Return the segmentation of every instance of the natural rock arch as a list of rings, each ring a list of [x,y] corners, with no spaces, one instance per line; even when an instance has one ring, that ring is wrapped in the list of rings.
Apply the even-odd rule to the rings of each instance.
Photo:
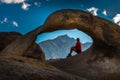
[[[94,42],[91,48],[89,48],[86,52],[85,50],[85,54],[81,54],[73,57],[55,62],[51,62],[50,64],[51,64],[62,70],[76,75],[80,75],[84,77],[93,77],[96,75],[98,75],[104,72],[105,73],[110,73],[119,72],[119,61],[118,61],[120,53],[120,27],[117,25],[109,21],[103,19],[99,17],[93,16],[90,13],[78,10],[69,10],[65,9],[67,10],[60,10],[55,12],[49,16],[44,24],[38,28],[26,34],[22,37],[18,39],[9,45],[1,52],[1,56],[7,57],[16,56],[21,56],[26,53],[27,50],[31,47],[32,47],[35,40],[37,36],[38,35],[42,33],[47,32],[58,30],[66,29],[72,29],[76,28],[88,34],[93,38],[93,42]],[[86,64],[86,59],[90,58],[90,57],[98,55],[99,54],[111,58],[114,56],[115,61],[108,62],[111,64],[102,63],[104,64],[98,63],[93,64],[95,65],[90,66],[92,70],[88,69],[89,65]],[[84,67],[79,67],[82,66]],[[71,65],[72,63],[72,67]],[[62,64],[64,65],[61,65]],[[82,71],[83,70],[85,71]],[[79,72],[80,71],[82,72]]]
[[[50,31],[58,30],[63,29],[72,29],[76,28],[83,31],[84,32],[88,34],[92,37],[94,42],[93,47],[94,45],[94,51],[95,49],[98,53],[99,51],[106,54],[107,53],[112,54],[112,52],[117,53],[117,50],[119,53],[120,39],[120,35],[119,37],[120,31],[118,30],[120,30],[119,26],[118,26],[113,23],[111,23],[111,22],[98,17],[92,16],[92,15],[88,13],[83,11],[73,10],[62,10],[58,11],[49,16],[45,23],[44,27],[43,32]]]
[[[119,47],[120,49],[120,27],[115,24],[111,22],[95,16],[92,16],[90,13],[78,10],[69,10],[65,9],[67,10],[60,10],[55,12],[49,16],[44,24],[35,30],[32,31],[28,33],[22,37],[11,44],[5,49],[2,51],[3,55],[8,54],[6,55],[11,54],[13,56],[12,54],[17,55],[21,55],[25,53],[28,49],[28,48],[32,46],[32,44],[35,40],[38,34],[40,34],[44,32],[47,32],[57,30],[68,29],[72,29],[76,28],[85,32],[90,35],[93,39],[94,41],[94,45],[98,53],[98,51],[105,53],[105,52],[108,53],[115,51],[113,52],[118,53],[120,52]],[[25,48],[21,50],[22,47],[24,47]],[[111,50],[110,52],[109,51],[110,49]],[[108,49],[109,49],[109,50],[105,50]],[[19,52],[21,53],[18,53]]]

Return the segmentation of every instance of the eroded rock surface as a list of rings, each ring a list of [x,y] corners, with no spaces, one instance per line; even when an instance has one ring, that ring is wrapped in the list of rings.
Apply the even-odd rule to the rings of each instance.
[[[7,44],[8,45],[15,40],[22,36],[22,35],[16,32],[1,32],[0,35],[0,53],[5,47],[6,49]]]
[[[0,53],[3,49],[4,51],[4,47],[5,49],[9,44],[13,42],[17,39],[23,36],[22,34],[15,32],[1,32],[0,35]],[[45,62],[45,56],[41,49],[40,48],[38,44],[34,43],[34,45],[24,54],[23,55],[23,56],[31,58],[34,58],[39,60],[43,62],[44,60]],[[24,46],[23,47],[24,49]]]
[[[42,33],[47,32],[58,30],[62,30],[64,29],[68,30],[69,29],[73,29],[78,28],[76,29],[81,30],[86,33],[90,35],[93,39],[93,45],[88,50],[83,53],[85,54],[81,54],[65,59],[61,60],[57,60],[49,63],[61,70],[74,75],[81,76],[88,79],[89,80],[94,80],[92,79],[98,80],[98,78],[102,80],[103,80],[104,76],[107,76],[104,78],[108,80],[110,74],[115,74],[114,78],[113,76],[111,80],[115,80],[115,75],[116,77],[117,76],[119,80],[120,77],[118,76],[120,72],[120,67],[119,63],[120,55],[120,27],[117,25],[109,21],[103,19],[99,17],[93,16],[90,13],[78,10],[60,10],[55,12],[49,16],[44,24],[36,29],[26,34],[22,37],[13,42],[4,49],[1,53],[0,58],[5,57],[16,57],[17,55],[17,58],[21,56],[27,52],[34,44],[34,42],[37,36],[38,35]],[[15,69],[16,71],[18,70],[16,69]]]
[[[41,63],[39,60],[30,58],[22,57],[2,57],[4,58],[0,58],[0,80],[86,80],[86,79],[76,76],[72,77],[74,76],[61,71],[46,63]]]

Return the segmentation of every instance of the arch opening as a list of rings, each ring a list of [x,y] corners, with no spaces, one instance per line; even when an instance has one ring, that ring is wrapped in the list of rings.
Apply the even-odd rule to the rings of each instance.
[[[51,32],[44,33],[37,36],[36,43],[39,44],[39,45],[45,54],[46,58],[46,60],[53,59],[57,59],[66,58],[66,57],[70,51],[70,48],[75,45],[77,37],[78,38],[80,38],[80,42],[82,43],[82,52],[84,52],[89,48],[90,48],[93,42],[93,39],[88,35],[82,31],[81,31],[77,29],[71,29],[69,30],[58,30]],[[73,50],[72,55],[73,56],[77,54],[77,52],[76,54]]]
[[[9,45],[1,52],[2,56],[6,56],[8,55],[12,56],[14,55],[21,56],[26,53],[27,50],[31,47],[32,47],[37,36],[39,34],[52,31],[59,30],[67,29],[72,29],[76,28],[85,32],[91,36],[93,38],[94,42],[94,43],[91,48],[89,53],[90,55],[97,54],[102,54],[108,57],[114,54],[114,56],[119,56],[120,50],[120,35],[119,37],[120,32],[119,30],[120,28],[116,25],[110,22],[99,17],[93,16],[90,14],[86,12],[78,10],[74,10],[69,9],[65,10],[60,10],[55,12],[49,16],[48,17],[43,25],[40,26],[36,29],[26,34],[22,37],[18,39]],[[67,18],[64,16],[68,16]],[[17,49],[16,47],[17,45]],[[42,51],[41,52],[42,54]]]

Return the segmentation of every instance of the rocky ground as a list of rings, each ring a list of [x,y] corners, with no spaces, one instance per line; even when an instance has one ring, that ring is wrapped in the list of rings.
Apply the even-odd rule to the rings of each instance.
[[[42,63],[38,60],[30,58],[22,57],[3,57],[5,58],[1,58],[0,61],[0,80],[86,80],[83,78],[79,77],[75,76],[77,77],[74,76],[61,71],[50,65],[46,63]]]

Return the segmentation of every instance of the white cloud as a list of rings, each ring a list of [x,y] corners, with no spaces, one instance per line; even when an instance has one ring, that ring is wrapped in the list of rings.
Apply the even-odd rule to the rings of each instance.
[[[9,19],[5,17],[1,22],[0,20],[1,25],[2,24],[6,23],[11,24],[12,22],[13,26],[18,27],[19,26],[17,22],[16,21],[12,21],[8,20]]]
[[[8,22],[8,18],[5,18],[1,21],[0,22],[2,24]]]
[[[90,8],[88,8],[87,11],[90,12],[95,16],[97,16],[97,14],[98,8],[92,7]]]
[[[11,3],[15,4],[22,3],[26,0],[0,0],[0,2],[6,3],[7,4],[11,4]]]
[[[113,22],[119,25],[120,25],[120,14],[116,14],[114,18],[113,16]]]
[[[13,26],[18,27],[19,26],[17,22],[15,21],[13,21]]]
[[[3,22],[7,22],[9,20],[6,18],[4,18]]]
[[[107,11],[105,10],[101,13],[104,14],[106,17],[107,15]]]
[[[27,3],[23,3],[22,6],[23,11],[24,10],[28,10],[31,5]]]
[[[3,21],[0,21],[1,24],[3,24]]]
[[[40,7],[41,6],[41,2],[34,2],[34,4],[35,6]]]
[[[32,4],[25,3],[26,0],[0,0],[0,2],[8,4],[17,4],[22,3],[21,9],[22,8],[24,10],[28,10],[31,5]],[[35,4],[38,5],[40,4]]]

